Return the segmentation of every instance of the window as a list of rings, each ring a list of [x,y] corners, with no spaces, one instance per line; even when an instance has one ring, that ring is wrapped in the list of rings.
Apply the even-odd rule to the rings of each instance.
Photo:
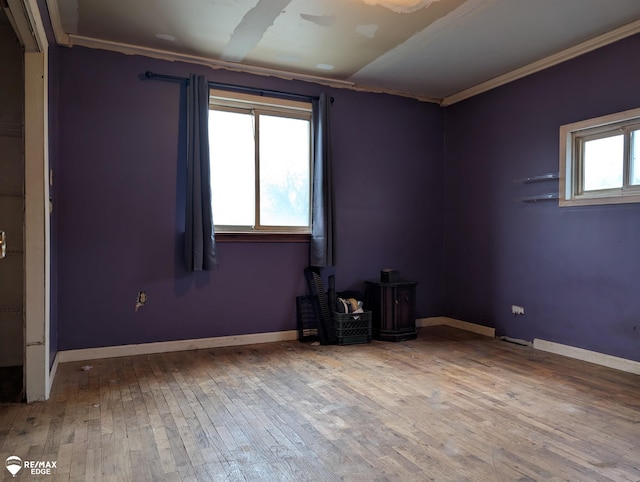
[[[213,219],[217,233],[310,233],[311,165],[311,103],[294,101],[215,90],[210,90],[209,133]]]
[[[560,206],[640,202],[640,109],[633,110],[567,125],[560,127]]]

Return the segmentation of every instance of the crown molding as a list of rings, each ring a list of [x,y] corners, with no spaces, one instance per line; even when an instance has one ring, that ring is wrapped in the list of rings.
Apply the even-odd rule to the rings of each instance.
[[[444,98],[441,102],[441,106],[445,107],[467,99],[506,84],[554,66],[615,42],[636,34],[640,32],[640,19],[631,23],[605,33],[569,48],[515,70],[509,72],[452,95]]]
[[[70,46],[70,42],[69,35],[64,31],[60,15],[60,11],[58,3],[58,0],[46,0],[47,7],[53,30],[56,41],[57,44],[63,46]]]
[[[400,90],[387,89],[359,84],[352,82],[352,86],[344,87],[349,90],[368,93],[382,94],[414,99],[422,102],[433,103],[440,105],[442,101],[442,99],[427,96],[414,93],[399,91]]]
[[[426,96],[373,87],[358,85],[355,82],[287,71],[225,61],[185,54],[122,43],[103,40],[71,34],[65,35],[68,40],[68,47],[76,46],[117,52],[129,55],[138,55],[175,62],[183,62],[207,66],[213,69],[218,69],[283,79],[310,82],[331,87],[371,93],[377,93],[412,98],[420,101],[440,104],[441,100]]]
[[[220,69],[232,71],[279,78],[287,80],[296,80],[316,83],[338,88],[348,88],[354,86],[353,82],[333,79],[317,76],[244,64],[235,63],[187,54],[183,54],[129,44],[98,39],[68,33],[69,46],[79,46],[122,53],[128,55],[138,55],[175,62],[183,62],[207,66],[214,69]]]

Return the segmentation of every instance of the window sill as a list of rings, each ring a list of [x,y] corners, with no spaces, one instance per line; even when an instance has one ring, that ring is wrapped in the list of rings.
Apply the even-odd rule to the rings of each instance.
[[[227,233],[223,232],[215,234],[215,240],[220,243],[241,242],[277,243],[307,243],[310,241],[311,235],[307,233],[257,233],[253,232],[239,233]]]
[[[561,196],[559,203],[559,207],[576,206],[603,205],[633,203],[640,203],[640,195],[636,193],[613,195],[610,194],[598,196],[599,195],[585,195],[577,196],[573,198],[565,199]]]

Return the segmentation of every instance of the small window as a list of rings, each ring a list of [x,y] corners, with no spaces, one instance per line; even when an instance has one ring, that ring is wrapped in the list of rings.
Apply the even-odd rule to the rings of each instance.
[[[286,100],[214,90],[210,90],[209,134],[213,218],[217,232],[226,233],[310,233],[311,166],[311,103]]]
[[[562,126],[560,130],[560,206],[640,202],[640,108],[621,113]]]

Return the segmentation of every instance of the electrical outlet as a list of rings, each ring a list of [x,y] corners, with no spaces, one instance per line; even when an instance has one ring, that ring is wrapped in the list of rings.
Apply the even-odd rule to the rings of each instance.
[[[135,311],[137,312],[139,308],[143,307],[146,304],[147,300],[147,296],[146,292],[142,291],[140,291],[139,293],[138,291],[137,299],[135,307]]]
[[[516,305],[512,305],[511,310],[512,314],[517,315],[524,315],[524,307]]]

